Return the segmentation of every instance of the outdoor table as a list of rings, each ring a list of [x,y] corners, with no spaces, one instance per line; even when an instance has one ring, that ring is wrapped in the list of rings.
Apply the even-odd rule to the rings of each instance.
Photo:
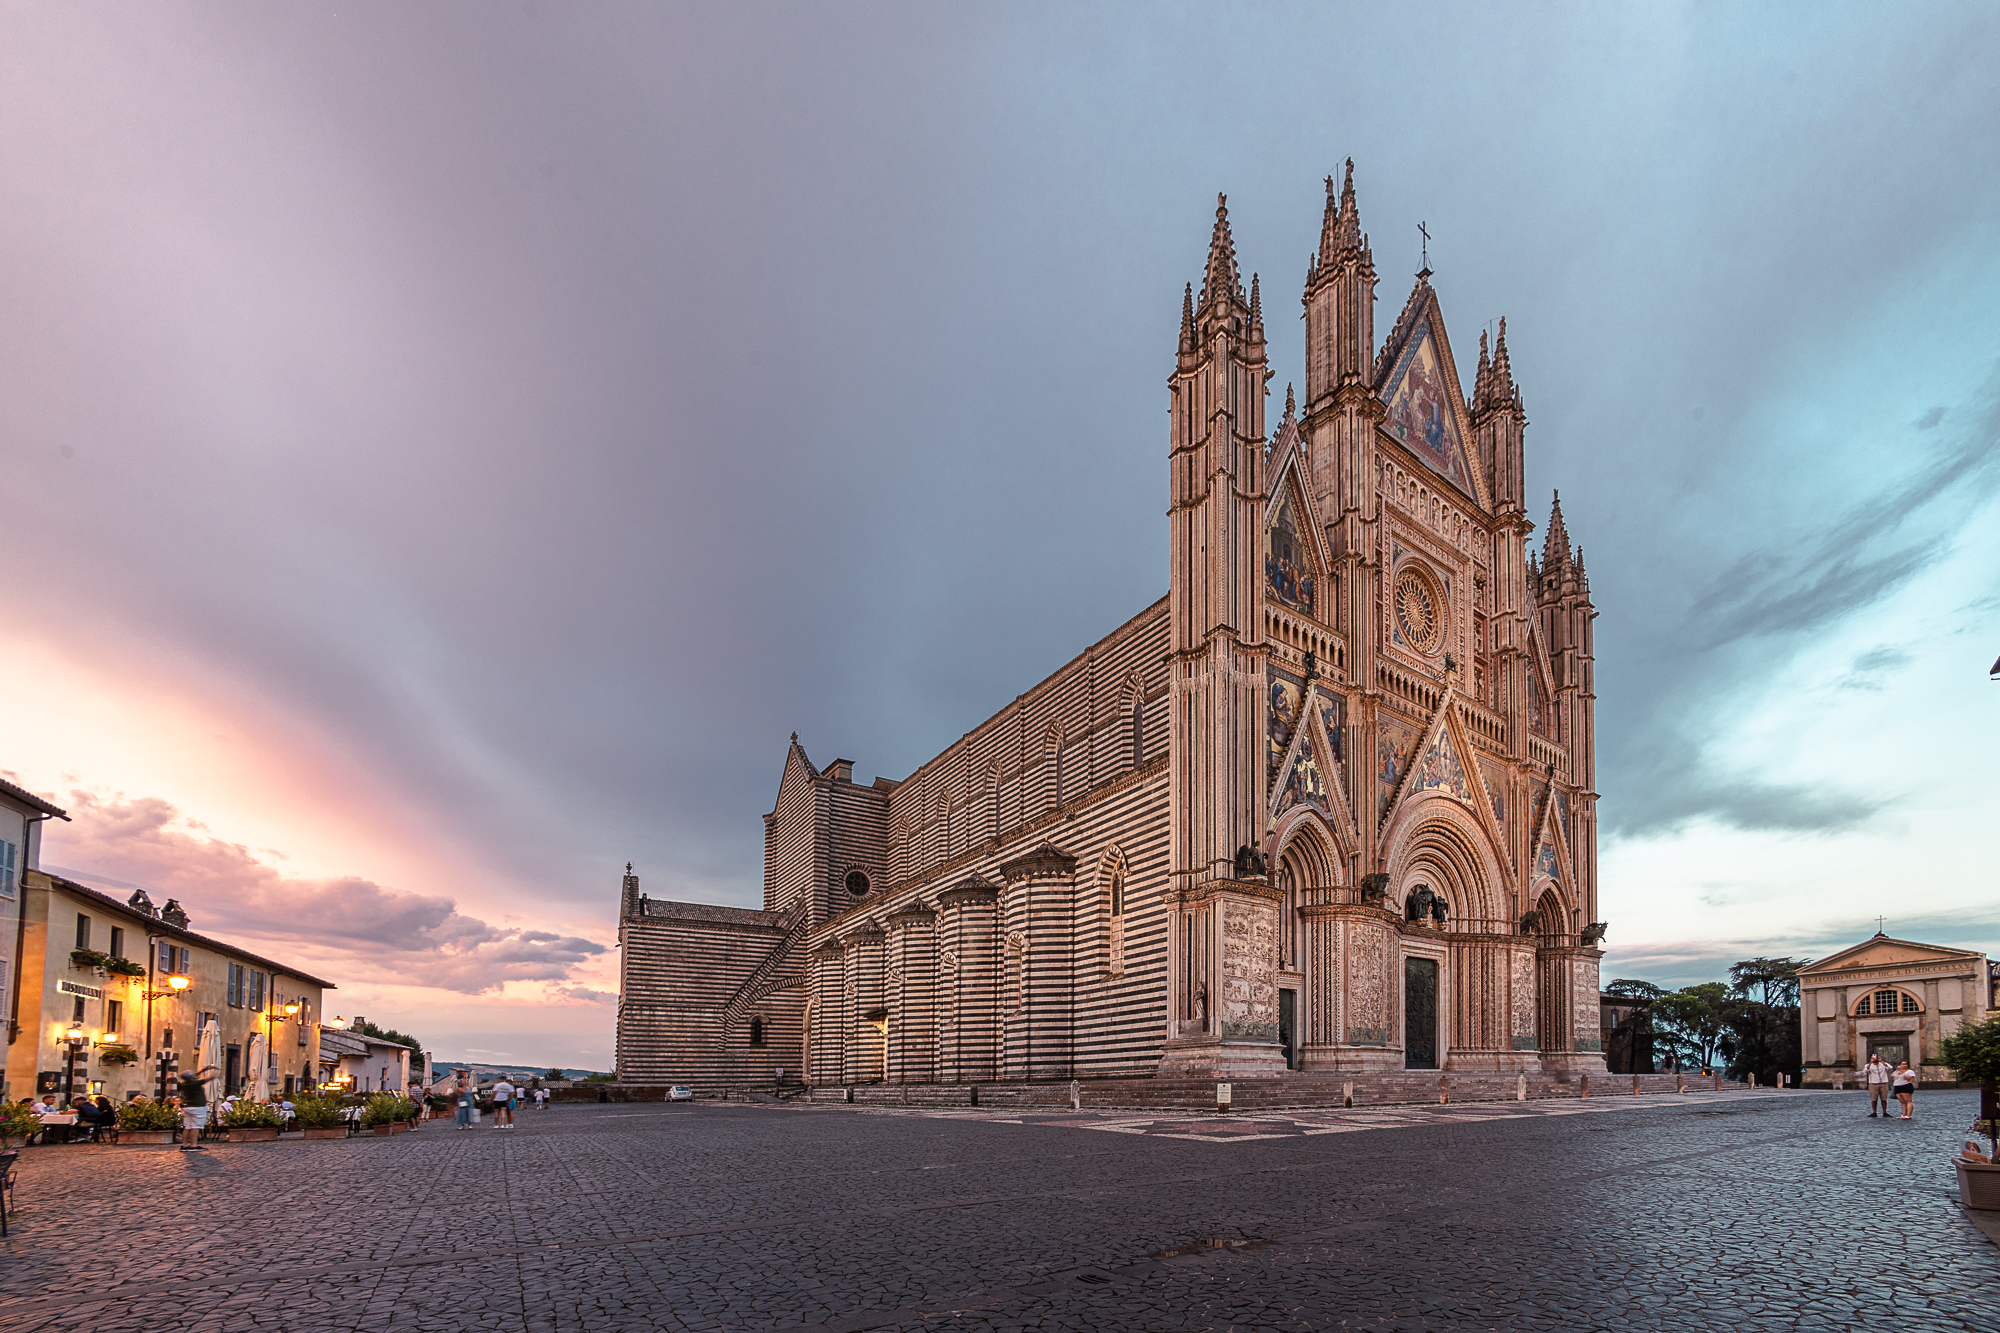
[[[45,1144],[52,1142],[68,1142],[71,1134],[79,1119],[75,1112],[67,1113],[44,1113],[38,1117],[43,1128],[41,1141]],[[49,1131],[60,1128],[63,1132],[62,1138],[51,1140]]]

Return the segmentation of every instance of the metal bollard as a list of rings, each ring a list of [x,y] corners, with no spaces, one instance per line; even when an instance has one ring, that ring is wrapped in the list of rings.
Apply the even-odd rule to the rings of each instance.
[[[1714,1091],[1718,1093],[1722,1090],[1722,1077],[1719,1072],[1714,1074]]]
[[[1639,1075],[1634,1074],[1632,1082],[1632,1091],[1634,1096],[1641,1096],[1641,1079]]]

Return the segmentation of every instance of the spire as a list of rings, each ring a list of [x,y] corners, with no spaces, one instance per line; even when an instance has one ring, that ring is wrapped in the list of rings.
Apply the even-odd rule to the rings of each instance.
[[[1508,402],[1519,407],[1519,392],[1511,374],[1511,368],[1506,343],[1506,321],[1504,315],[1499,321],[1493,364],[1493,391],[1497,406]]]
[[[1263,334],[1261,315],[1261,301],[1258,276],[1254,272],[1250,292],[1250,336],[1253,341],[1263,341]]]
[[[1559,491],[1554,493],[1552,515],[1545,539],[1542,565],[1545,570],[1551,571],[1570,561],[1572,553],[1560,506]]]
[[[1192,355],[1195,345],[1195,333],[1194,310],[1192,287],[1190,283],[1185,287],[1179,350],[1182,355]]]
[[[1364,244],[1360,228],[1353,178],[1353,162],[1351,157],[1346,160],[1344,182],[1339,201],[1337,223],[1335,230],[1335,243],[1338,250],[1361,248]]]
[[[1484,409],[1487,403],[1491,365],[1488,348],[1488,340],[1486,332],[1482,329],[1480,333],[1478,361],[1471,401],[1472,412],[1475,414]]]
[[[1282,420],[1284,424],[1295,420],[1296,415],[1294,389],[1292,383],[1288,382],[1286,400]]]
[[[1240,278],[1235,260],[1233,243],[1226,210],[1226,195],[1219,193],[1215,220],[1199,305],[1205,308],[1213,301],[1241,298]]]
[[[1338,232],[1340,213],[1339,199],[1335,192],[1334,178],[1330,175],[1325,178],[1326,197],[1320,242],[1311,267],[1314,272],[1321,265],[1330,263],[1338,248]]]

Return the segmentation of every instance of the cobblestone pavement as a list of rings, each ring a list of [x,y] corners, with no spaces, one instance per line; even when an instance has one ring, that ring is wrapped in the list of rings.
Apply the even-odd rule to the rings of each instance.
[[[1869,1120],[1862,1094],[1791,1092],[1510,1104],[1249,1115],[918,1113],[730,1105],[589,1106],[522,1114],[519,1130],[429,1128],[396,1138],[219,1146],[199,1155],[166,1148],[58,1147],[25,1151],[12,1238],[0,1244],[0,1330],[30,1330],[353,1329],[613,1332],[662,1329],[962,1330],[1451,1329],[2000,1329],[2000,1253],[1957,1208],[1949,1160],[1975,1110],[1975,1093],[1921,1093],[1915,1122]]]

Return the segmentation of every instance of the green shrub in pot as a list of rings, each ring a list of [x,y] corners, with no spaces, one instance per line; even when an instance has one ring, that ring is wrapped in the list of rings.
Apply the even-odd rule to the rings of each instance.
[[[294,1098],[294,1114],[297,1125],[303,1129],[323,1129],[339,1127],[343,1123],[341,1118],[342,1104],[338,1098],[312,1094],[301,1094]]]
[[[263,1128],[278,1129],[283,1127],[283,1117],[279,1110],[267,1103],[245,1100],[240,1100],[222,1111],[220,1122],[225,1129],[240,1129]]]
[[[180,1109],[168,1104],[141,1097],[128,1102],[117,1108],[117,1122],[121,1130],[145,1131],[156,1130],[175,1130],[180,1128],[182,1119]]]

